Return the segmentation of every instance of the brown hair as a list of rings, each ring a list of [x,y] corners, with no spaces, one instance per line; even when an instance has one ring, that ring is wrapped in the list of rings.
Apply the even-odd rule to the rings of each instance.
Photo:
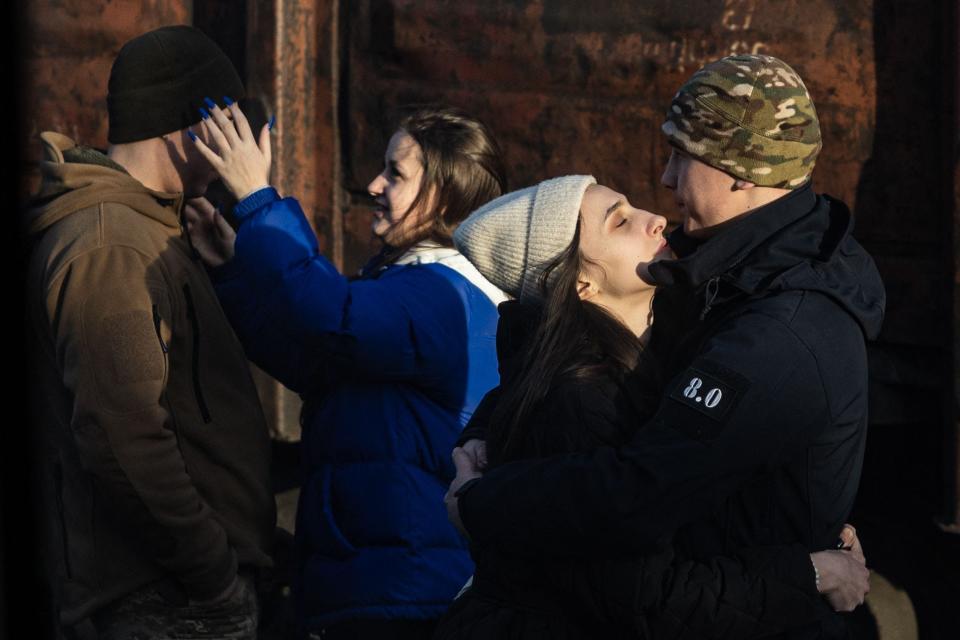
[[[506,169],[500,148],[490,131],[482,122],[453,107],[434,105],[418,105],[404,108],[406,115],[400,118],[397,130],[405,132],[417,142],[422,152],[423,178],[419,192],[407,211],[413,211],[432,196],[431,209],[426,221],[401,247],[393,247],[383,255],[378,267],[392,263],[411,246],[423,240],[432,240],[444,246],[453,246],[452,235],[459,223],[476,209],[507,191]]]

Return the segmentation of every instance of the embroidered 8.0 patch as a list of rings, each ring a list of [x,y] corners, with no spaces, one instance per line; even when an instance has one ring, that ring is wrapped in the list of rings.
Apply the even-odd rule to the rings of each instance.
[[[691,367],[684,372],[675,388],[669,397],[715,420],[722,420],[734,405],[739,395],[736,383],[732,384],[722,381],[717,377],[695,368]]]

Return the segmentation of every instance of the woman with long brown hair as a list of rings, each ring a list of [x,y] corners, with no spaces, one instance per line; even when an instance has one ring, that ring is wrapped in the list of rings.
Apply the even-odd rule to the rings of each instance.
[[[216,142],[216,152],[196,142],[239,202],[235,210],[240,225],[237,234],[206,202],[186,210],[193,243],[211,269],[218,296],[251,360],[304,398],[302,455],[304,475],[297,514],[295,595],[302,634],[326,638],[428,638],[435,622],[473,569],[466,546],[446,518],[441,496],[454,474],[449,452],[482,395],[497,383],[494,343],[497,304],[506,297],[452,247],[451,233],[468,214],[505,190],[505,173],[500,151],[488,129],[477,120],[451,108],[419,108],[401,120],[388,144],[382,170],[367,186],[374,205],[372,231],[385,245],[356,279],[345,278],[320,254],[315,237],[297,201],[269,187],[270,151],[269,132],[265,127],[256,141],[237,105],[213,110],[203,124]]]
[[[656,410],[661,393],[657,362],[645,349],[655,288],[647,269],[653,261],[671,255],[663,235],[666,219],[632,206],[622,194],[597,184],[591,176],[566,176],[502,196],[475,212],[455,233],[455,244],[490,280],[518,299],[501,304],[498,337],[501,385],[487,396],[461,438],[488,469],[516,460],[623,445]],[[745,640],[818,625],[823,612],[817,588],[847,583],[854,590],[866,581],[859,548],[849,528],[844,534],[851,551],[826,551],[810,554],[800,545],[746,549],[731,557],[687,558],[666,538],[642,556],[611,556],[602,548],[570,549],[568,562],[536,563],[505,548],[472,547],[477,573],[439,625],[436,640],[504,638],[724,638]]]

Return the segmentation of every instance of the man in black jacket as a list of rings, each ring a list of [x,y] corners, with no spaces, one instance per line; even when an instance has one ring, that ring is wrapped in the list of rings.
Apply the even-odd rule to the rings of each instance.
[[[851,236],[852,218],[844,203],[813,193],[809,178],[822,143],[815,109],[799,76],[783,62],[768,56],[732,56],[710,64],[694,74],[673,99],[662,128],[674,149],[661,181],[673,191],[685,223],[669,239],[678,259],[649,266],[660,288],[654,304],[655,322],[650,348],[662,364],[665,384],[660,409],[627,447],[503,465],[478,479],[475,472],[458,474],[447,497],[451,517],[473,540],[533,556],[588,556],[604,551],[642,552],[670,534],[689,556],[702,559],[752,545],[800,543],[811,551],[832,547],[852,507],[861,471],[867,424],[867,368],[865,340],[877,337],[886,297],[873,260]],[[819,584],[818,570],[811,566],[809,579],[829,597],[832,585]],[[805,634],[812,637],[842,633],[828,625]]]

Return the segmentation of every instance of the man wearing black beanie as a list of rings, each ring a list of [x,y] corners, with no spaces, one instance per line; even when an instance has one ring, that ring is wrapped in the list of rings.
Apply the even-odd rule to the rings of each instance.
[[[196,260],[180,219],[184,199],[202,195],[216,174],[188,138],[207,104],[226,105],[244,95],[237,71],[216,44],[196,28],[173,25],[141,35],[123,46],[111,70],[108,98],[110,148],[105,155],[51,131],[41,135],[45,150],[40,193],[25,222],[32,246],[28,277],[28,309],[34,353],[31,366],[34,416],[43,433],[39,469],[44,520],[41,525],[51,591],[58,614],[57,633],[68,638],[255,638],[258,612],[254,581],[257,570],[271,566],[269,547],[276,519],[269,473],[270,446],[266,423],[243,351],[221,309],[201,263]]]

